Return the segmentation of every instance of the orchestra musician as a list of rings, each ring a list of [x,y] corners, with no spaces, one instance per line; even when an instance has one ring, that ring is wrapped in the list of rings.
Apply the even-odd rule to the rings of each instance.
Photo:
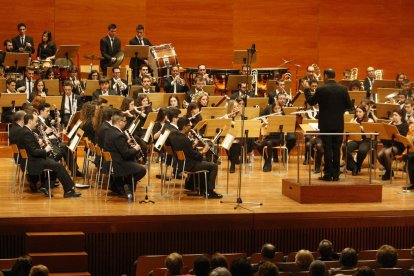
[[[401,93],[405,94],[407,98],[413,99],[413,95],[410,80],[407,78],[401,82],[401,89],[402,89]]]
[[[369,99],[366,98],[362,100],[360,104],[364,106],[367,111],[368,118],[372,119],[375,122],[377,122],[378,118],[374,113],[373,111],[373,107],[375,104],[375,102]]]
[[[391,140],[381,140],[383,147],[378,154],[378,160],[381,165],[385,168],[385,172],[382,177],[382,180],[389,180],[391,177],[391,169],[392,157],[396,155],[402,154],[405,149],[404,145],[399,142],[394,142],[393,145]],[[393,110],[391,124],[396,126],[401,136],[406,136],[409,130],[409,127],[405,119],[404,111],[400,109]]]
[[[137,186],[137,182],[143,178],[146,174],[146,170],[145,167],[137,163],[137,156],[141,149],[139,144],[133,144],[133,141],[129,140],[124,132],[127,121],[125,116],[119,109],[112,114],[111,122],[112,126],[108,128],[105,135],[104,146],[105,150],[110,152],[112,159],[114,178],[112,186],[116,186],[118,191],[123,191],[125,196],[130,200],[132,197],[132,192]]]
[[[285,89],[285,84],[284,80],[276,80],[275,83],[275,90],[268,93],[268,99],[269,97],[268,104],[272,104],[275,100],[275,98],[279,98],[279,94],[281,95],[285,95],[283,97],[285,102],[280,104],[282,104],[282,107],[289,106],[290,104],[291,99],[290,94],[287,93]]]
[[[95,144],[96,142],[96,137],[95,128],[94,130],[93,122],[97,108],[96,109],[97,105],[94,101],[90,101],[85,103],[84,103],[81,109],[80,110],[80,115],[79,120],[83,121],[82,122],[80,126],[80,127],[84,132],[83,138],[84,137],[89,138],[87,139]]]
[[[190,102],[195,102],[199,94],[204,93],[203,88],[203,87],[205,84],[205,80],[201,77],[196,77],[195,82],[196,80],[194,89],[190,90],[185,93],[185,98],[183,102],[183,107],[186,108]]]
[[[6,89],[5,93],[9,93],[7,94],[13,93],[17,93],[16,88],[16,80],[11,78],[8,78],[6,81]]]
[[[34,83],[33,91],[29,96],[29,102],[32,102],[35,97],[37,96],[46,97],[47,95],[47,88],[46,88],[43,80],[41,79],[37,79]]]
[[[196,103],[200,111],[201,111],[203,107],[208,107],[209,99],[209,94],[206,92],[204,92],[199,94],[196,100]]]
[[[198,65],[197,77],[200,77],[204,79],[206,85],[212,85],[214,84],[214,80],[212,78],[211,79],[207,73],[206,66],[203,64],[199,64],[201,65]]]
[[[168,102],[169,103],[169,107],[173,107],[180,108],[180,102],[179,98],[175,95],[170,95]]]
[[[69,81],[65,81],[63,85],[64,94],[62,96],[61,108],[60,112],[61,118],[61,122],[66,126],[71,116],[81,109],[83,103],[81,97],[78,95],[73,93],[73,87],[71,82]]]
[[[414,125],[414,100],[410,99],[407,99],[404,104],[405,115],[405,119],[410,126]]]
[[[228,155],[230,162],[230,167],[229,172],[231,173],[235,173],[235,165],[240,163],[241,147],[240,140],[236,139],[228,151]],[[222,118],[227,119],[232,119],[232,127],[234,127],[234,122],[235,120],[239,120],[241,119],[241,115],[239,103],[235,100],[229,100],[227,106],[227,114]]]
[[[371,94],[371,89],[372,91],[373,84],[375,80],[375,72],[374,68],[370,66],[371,67],[368,67],[366,71],[367,71],[367,76],[364,80],[363,82],[364,90],[365,90],[367,94],[366,95],[367,98],[370,98]]]
[[[26,67],[25,76],[26,77],[22,79],[17,81],[16,84],[16,90],[21,93],[26,93],[27,95],[27,99],[29,99],[29,95],[33,92],[33,88],[34,84],[33,81],[34,73],[34,69],[31,67]]]
[[[247,64],[243,64],[241,68],[241,72],[240,70],[239,75],[245,75],[245,76],[249,74],[250,76],[251,72],[250,68]]]
[[[45,79],[55,79],[54,69],[52,68],[48,68],[45,73],[45,75],[44,73]]]
[[[222,195],[217,193],[214,191],[218,168],[217,164],[211,162],[203,161],[203,154],[206,154],[209,149],[207,144],[200,152],[196,149],[194,149],[191,140],[187,137],[191,129],[191,124],[188,118],[183,117],[178,119],[177,123],[179,131],[170,134],[170,140],[174,151],[183,151],[185,155],[186,159],[185,166],[185,170],[193,172],[201,170],[208,170],[207,187],[207,191],[205,189],[205,185],[200,183],[201,194],[205,197],[207,192],[207,198],[211,199],[219,199],[223,197]]]
[[[351,80],[351,70],[349,69],[345,69],[342,74],[343,74],[342,80]]]
[[[349,91],[362,91],[363,89],[363,87],[361,87],[361,82],[358,80],[352,80],[349,85]]]
[[[139,71],[139,75],[135,78],[133,79],[132,84],[135,85],[139,85],[143,86],[143,80],[144,76],[146,76],[150,78],[150,85],[155,87],[155,91],[159,92],[160,90],[159,86],[155,78],[152,77],[150,72],[149,71],[149,66],[145,64],[142,64]]]
[[[247,83],[245,82],[241,82],[237,85],[239,86],[239,90],[233,93],[232,94],[229,98],[234,100],[238,98],[246,99],[255,96],[253,91],[248,91],[247,87]]]
[[[127,81],[123,79],[121,79],[121,69],[118,67],[114,67],[112,68],[113,76],[111,80],[110,85],[110,86],[116,93],[118,95],[126,96],[128,92],[128,88]]]
[[[351,100],[346,87],[340,85],[335,82],[335,70],[328,68],[324,70],[325,85],[317,88],[315,94],[312,95],[307,81],[302,82],[305,89],[305,93],[306,101],[311,105],[319,104],[320,116],[319,114],[318,125],[321,133],[342,133],[344,126],[344,111],[353,107]],[[327,181],[339,181],[340,159],[340,148],[342,140],[342,135],[325,135],[321,137],[324,149],[324,160],[325,164],[324,171],[324,176],[320,177],[320,180]]]
[[[37,59],[40,60],[50,60],[55,58],[55,55],[57,50],[56,45],[52,40],[52,33],[49,31],[44,31],[42,35],[41,41],[38,45],[37,52]]]
[[[151,86],[151,77],[148,75],[144,75],[142,81],[142,87],[140,87],[136,90],[133,91],[133,98],[136,99],[140,93],[144,93],[146,94],[151,93],[155,93],[156,92],[153,86]]]
[[[107,72],[107,67],[111,66],[116,60],[116,56],[121,50],[121,42],[120,40],[117,36],[116,38],[117,26],[113,23],[108,26],[108,34],[100,40],[100,49],[102,57],[100,61],[100,65],[102,70],[103,75],[106,76]]]
[[[184,79],[180,77],[179,66],[175,65],[171,67],[171,75],[167,77],[164,81],[164,89],[166,93],[179,93],[186,92],[190,89],[189,88],[185,80],[186,79]]]
[[[404,109],[404,105],[406,100],[407,100],[407,95],[404,93],[403,92],[399,92],[397,96],[396,97],[396,104],[399,104],[401,109]]]
[[[408,79],[408,78],[404,73],[400,72],[398,72],[396,76],[396,88],[402,89],[400,88],[402,88],[402,84],[403,80]]]
[[[144,45],[153,46],[151,42],[150,42],[148,38],[144,37],[144,26],[140,24],[136,26],[136,35],[129,41],[129,45]],[[145,64],[145,65],[149,65],[149,62],[145,59],[137,58],[133,57],[130,59],[130,63],[129,65],[132,70],[132,79],[134,79],[138,77],[138,68]]]
[[[2,51],[0,51],[0,68],[3,67],[5,73],[11,72],[14,69],[8,66],[4,66],[4,63],[7,52],[12,52],[13,50],[13,46],[12,41],[7,39],[3,42],[4,50]]]
[[[101,77],[98,71],[97,70],[93,70],[89,73],[88,78],[88,80],[97,80],[101,79]]]
[[[33,38],[27,35],[26,34],[26,24],[24,23],[20,23],[17,25],[17,29],[19,33],[19,35],[18,35],[12,39],[13,48],[14,52],[21,52],[19,53],[27,52],[31,54],[35,52],[35,48]]]
[[[300,79],[299,83],[302,85],[304,81],[307,81],[308,83],[312,80],[317,80],[315,69],[313,65],[311,65],[307,67],[307,73],[304,77]]]
[[[193,102],[188,105],[187,110],[185,117],[191,122],[192,126],[192,128],[196,125],[201,121],[202,121],[202,116],[200,112],[200,110],[197,104]]]
[[[324,152],[321,137],[317,135],[312,137],[308,136],[305,137],[305,156],[304,160],[303,165],[309,165],[310,160],[314,155],[314,173],[320,173],[321,169],[322,157]],[[310,107],[305,114],[307,119],[319,119],[319,108],[318,104]],[[314,90],[311,84],[311,91],[317,90],[315,86]],[[311,81],[312,83],[317,81]]]
[[[13,115],[16,111],[20,109],[20,107],[12,106],[4,106],[2,107],[1,118],[1,122],[4,123],[11,123],[13,119]],[[5,93],[9,93],[8,94],[12,93],[16,93],[15,86],[16,88],[16,81],[13,79],[10,78],[6,80],[6,89]]]
[[[94,91],[92,95],[92,100],[97,100],[102,95],[116,95],[116,91],[111,89],[110,90],[109,81],[107,78],[102,78],[100,79],[99,80],[99,84],[100,88]]]
[[[371,141],[364,135],[362,135],[362,140],[356,140],[348,141],[342,145],[343,159],[346,155],[347,170],[352,171],[352,175],[356,177],[361,170],[362,165],[371,147]],[[374,121],[368,117],[367,110],[363,105],[359,105],[356,109],[354,118],[350,122],[355,123],[362,125],[363,122],[369,122],[373,123]],[[356,159],[357,159],[356,163],[352,155],[354,150],[358,150]]]
[[[83,95],[84,97],[85,90],[84,83],[79,79],[78,78],[78,71],[77,67],[72,67],[69,79],[67,80],[71,82],[72,82],[73,89],[73,93],[78,95],[82,97]]]
[[[284,141],[283,133],[277,132],[272,132],[267,134],[262,140],[257,143],[259,152],[264,154],[263,157],[265,161],[263,167],[263,172],[270,172],[272,169],[272,160],[277,158],[273,157],[278,155],[274,152],[273,147],[279,146],[283,145]],[[261,119],[263,123],[261,126],[266,127],[268,122],[265,116],[273,114],[276,115],[284,115],[282,106],[280,106],[277,102],[273,102],[273,103],[266,106],[266,107],[260,115]],[[265,152],[262,151],[266,145],[267,148]]]
[[[44,169],[49,169],[56,173],[57,177],[62,185],[64,190],[64,198],[78,197],[82,195],[75,190],[73,181],[62,164],[49,157],[48,154],[52,149],[51,145],[46,145],[43,149],[41,146],[33,131],[36,127],[38,123],[38,115],[34,111],[33,113],[29,113],[24,116],[24,121],[25,125],[21,133],[18,146],[27,150],[28,157],[27,170],[29,175],[41,175]],[[48,197],[50,192],[46,183],[47,182],[43,182],[39,190],[42,193]],[[31,183],[33,187],[35,184]]]

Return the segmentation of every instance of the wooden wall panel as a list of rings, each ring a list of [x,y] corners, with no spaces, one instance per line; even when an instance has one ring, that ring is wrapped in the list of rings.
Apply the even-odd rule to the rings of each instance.
[[[147,16],[148,34],[153,44],[157,44],[172,43],[175,47],[181,65],[187,67],[195,67],[201,63],[205,63],[207,67],[227,67],[231,66],[231,62],[233,46],[233,1],[210,0],[206,2],[202,1],[185,0],[181,1],[159,0],[159,1],[147,1]]]
[[[75,0],[69,3],[62,0],[45,0],[40,4],[24,1],[19,9],[15,9],[12,2],[4,3],[3,8],[0,12],[0,22],[2,29],[0,36],[1,41],[16,35],[16,24],[24,20],[28,26],[28,34],[35,38],[35,43],[39,43],[41,32],[47,29],[52,31],[58,44],[81,44],[80,54],[94,53],[99,55],[99,39],[107,34],[107,25],[114,21],[118,26],[118,34],[124,46],[135,34],[135,26],[140,23],[145,25],[147,35],[154,44],[174,43],[181,64],[186,67],[194,67],[200,63],[206,63],[208,67],[223,68],[240,68],[232,65],[232,51],[236,49],[246,49],[255,43],[259,54],[257,66],[262,67],[276,66],[282,63],[282,58],[294,59],[289,69],[294,70],[293,64],[301,64],[299,75],[305,74],[306,64],[317,63],[322,68],[330,66],[336,69],[339,75],[344,68],[358,67],[363,78],[365,69],[369,65],[384,69],[384,78],[394,78],[396,71],[404,71],[414,79],[414,55],[411,49],[414,41],[412,14],[414,14],[414,2],[407,0],[351,0],[344,2],[323,1],[318,0],[266,1],[231,0],[227,1],[212,0],[205,2],[186,0],[178,1],[160,0],[156,1],[138,0],[128,0],[115,3],[105,0],[101,1],[95,0],[87,1]],[[86,64],[90,61],[81,58],[81,63]]]

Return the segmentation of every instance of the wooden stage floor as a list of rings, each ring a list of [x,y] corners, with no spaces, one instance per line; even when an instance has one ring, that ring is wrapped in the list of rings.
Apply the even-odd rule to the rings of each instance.
[[[279,172],[279,163],[274,163],[273,172],[263,173],[260,169],[260,157],[256,156],[253,170],[242,174],[242,191],[241,195],[244,202],[262,202],[263,206],[243,205],[249,210],[241,208],[234,210],[235,203],[221,204],[219,200],[206,200],[200,197],[183,195],[182,200],[178,200],[179,184],[175,190],[177,195],[165,198],[160,196],[160,180],[154,177],[159,171],[159,164],[153,163],[151,169],[151,185],[148,190],[150,199],[155,200],[156,204],[139,204],[138,201],[144,198],[145,186],[147,182],[147,176],[143,179],[137,189],[136,200],[133,204],[128,204],[126,199],[118,197],[108,197],[107,203],[104,196],[98,197],[93,189],[78,189],[82,194],[81,198],[64,199],[61,187],[54,189],[54,196],[51,200],[38,193],[29,193],[27,185],[22,198],[11,191],[11,187],[15,182],[15,166],[10,158],[0,158],[1,175],[0,182],[0,199],[2,203],[0,210],[0,218],[47,217],[62,217],[115,216],[180,215],[189,215],[259,213],[287,214],[294,213],[318,213],[322,216],[335,213],[342,216],[352,216],[352,212],[384,214],[401,211],[405,213],[414,213],[414,193],[401,194],[402,188],[405,184],[405,174],[397,172],[393,185],[389,185],[389,181],[381,181],[377,170],[377,174],[373,179],[373,183],[383,185],[383,199],[381,203],[323,204],[300,204],[282,195],[282,178],[296,178],[297,170],[296,157],[291,157],[288,175],[284,168]],[[218,184],[216,191],[223,194],[226,201],[235,202],[239,173],[230,174],[228,192],[226,187],[226,160],[218,178]],[[307,175],[307,166],[300,165],[300,178],[305,182]],[[364,168],[359,178],[368,178],[368,170]],[[312,173],[313,182],[319,176]],[[348,173],[347,178],[355,178]],[[345,182],[342,174],[340,182]],[[81,183],[81,178],[76,182]]]

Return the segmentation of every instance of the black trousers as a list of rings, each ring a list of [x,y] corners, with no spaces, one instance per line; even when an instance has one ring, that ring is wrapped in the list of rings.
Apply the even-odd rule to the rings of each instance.
[[[324,169],[324,175],[336,178],[339,177],[340,169],[340,152],[342,140],[342,135],[321,135],[321,139],[323,144],[324,152],[324,160],[325,164]],[[321,130],[321,133],[342,133],[344,130]]]
[[[214,163],[205,161],[200,161],[202,162],[198,162],[189,171],[193,172],[201,170],[206,170],[208,171],[207,180],[207,189],[209,193],[213,191],[215,188],[215,183],[217,175],[218,169],[218,165]],[[200,188],[203,192],[204,188],[204,185],[200,185]],[[199,179],[203,178],[205,177],[199,177],[201,178]]]
[[[53,160],[53,159],[47,157],[45,162],[44,165],[44,169],[49,169],[53,171],[54,172],[61,183],[65,192],[67,192],[73,189],[74,187],[74,183],[72,179],[62,164]],[[42,187],[47,187],[48,183],[43,183]]]
[[[361,168],[362,164],[366,157],[370,149],[370,140],[362,140],[358,141],[349,141],[342,146],[343,156],[346,156],[346,161],[348,171],[349,170],[353,170],[356,166],[359,170]],[[358,150],[357,155],[357,162],[355,162],[354,157],[353,159],[352,153],[354,150]]]
[[[409,153],[407,157],[408,157],[407,164],[408,171],[409,175],[410,184],[413,185],[414,185],[414,153]]]

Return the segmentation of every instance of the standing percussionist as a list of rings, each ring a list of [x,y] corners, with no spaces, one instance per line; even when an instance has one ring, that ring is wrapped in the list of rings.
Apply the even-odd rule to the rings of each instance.
[[[117,190],[122,191],[122,187],[125,192],[125,194],[129,199],[132,195],[132,186],[136,189],[136,183],[145,176],[146,170],[143,166],[137,163],[137,155],[141,149],[138,144],[131,145],[131,143],[123,132],[127,121],[125,116],[119,109],[113,113],[111,121],[113,126],[108,129],[105,136],[104,146],[105,150],[110,152],[111,154],[113,165],[113,170],[115,178],[113,185],[117,186]]]
[[[148,39],[144,37],[144,26],[140,24],[136,27],[136,34],[129,42],[130,45],[139,45],[146,46],[144,45],[152,46],[152,44]],[[149,62],[145,59],[137,58],[133,57],[130,61],[130,67],[132,70],[132,79],[134,79],[139,76],[138,75],[138,68],[139,68],[144,64],[149,65]]]
[[[35,52],[34,42],[32,37],[26,35],[26,27],[25,23],[19,23],[17,26],[17,30],[19,31],[19,35],[13,38],[12,40],[13,48],[14,52],[18,52],[22,53],[24,52],[28,52],[31,54]]]
[[[318,121],[319,127],[321,133],[342,133],[344,129],[344,112],[353,106],[348,93],[347,88],[335,82],[335,71],[328,67],[324,72],[325,85],[317,88],[315,93],[312,97],[308,82],[304,80],[303,84],[305,88],[305,95],[307,102],[311,105],[319,104],[319,117]],[[324,171],[324,176],[320,177],[320,180],[329,181],[339,181],[340,157],[340,148],[342,140],[342,135],[321,135],[321,137],[324,149],[324,160],[325,164]]]
[[[108,26],[108,34],[100,40],[100,49],[102,57],[100,64],[104,76],[106,76],[107,72],[107,67],[111,66],[116,60],[116,54],[121,51],[121,43],[120,39],[115,36],[117,31],[117,26],[113,23]]]

